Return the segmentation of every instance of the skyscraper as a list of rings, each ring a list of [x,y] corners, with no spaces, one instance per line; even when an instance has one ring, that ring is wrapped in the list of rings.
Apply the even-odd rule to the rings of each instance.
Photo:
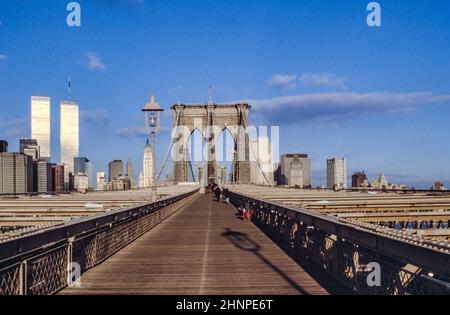
[[[122,176],[123,174],[123,164],[122,160],[114,160],[109,163],[109,182]]]
[[[88,178],[88,184],[89,188],[94,188],[95,180],[93,177],[93,165],[91,161],[85,157],[75,157],[74,160],[74,175],[82,174],[87,176]]]
[[[60,164],[63,165],[63,175],[64,187],[64,191],[69,191],[70,189],[70,179],[69,166],[66,164]]]
[[[106,178],[105,177],[105,173],[103,172],[97,172],[97,182],[96,180],[97,185],[97,189],[98,191],[102,191],[105,190],[105,182]]]
[[[353,188],[362,187],[367,179],[367,177],[363,170],[362,172],[357,172],[352,175],[352,186]]]
[[[34,159],[32,160],[36,160],[40,159],[40,148],[36,139],[20,139],[20,153],[27,154],[25,155],[29,155]],[[49,161],[48,160],[44,158],[43,159],[45,160]]]
[[[332,190],[336,186],[340,188],[347,188],[347,165],[346,158],[335,158],[327,160],[327,187]]]
[[[278,184],[283,185],[287,185],[293,187],[307,188],[312,186],[312,182],[311,161],[307,154],[299,153],[293,153],[289,154],[283,154],[281,157],[278,174],[279,176],[277,179]]]
[[[33,191],[33,169],[32,158],[28,155],[12,152],[10,153],[0,153],[0,194],[13,194],[28,193]]]
[[[52,179],[53,181],[52,190],[58,193],[61,193],[65,191],[64,178],[64,165],[58,164],[53,164],[52,167]]]
[[[46,193],[52,191],[52,165],[45,161],[33,161],[33,171],[34,187],[33,191],[40,193]]]
[[[50,141],[50,97],[35,96],[31,96],[31,138],[36,140],[40,148],[40,152],[41,158],[50,163],[51,158]]]
[[[133,189],[135,188],[134,174],[133,163],[131,159],[129,159],[127,160],[126,169],[126,174],[128,177],[130,181],[130,188]]]
[[[88,191],[89,187],[89,179],[87,175],[82,173],[79,173],[74,175],[74,189],[79,192],[85,193]]]
[[[89,159],[86,163],[86,170],[85,174],[87,175],[88,179],[88,187],[92,189],[96,187],[94,185],[96,184],[94,174],[93,164],[91,160],[90,162]]]
[[[148,138],[146,144],[144,148],[143,161],[143,165],[142,178],[140,183],[141,187],[139,188],[146,188],[151,187],[153,172],[154,161],[153,160],[153,150],[150,144]]]
[[[60,135],[61,157],[61,164],[67,164],[68,166],[69,172],[74,173],[74,158],[79,156],[79,114],[78,103],[73,101],[61,101],[60,108]]]
[[[0,140],[0,153],[3,153],[8,152],[8,142],[5,140]]]
[[[86,163],[90,161],[85,157],[75,157],[74,160],[74,174],[83,173],[81,174],[86,174]]]

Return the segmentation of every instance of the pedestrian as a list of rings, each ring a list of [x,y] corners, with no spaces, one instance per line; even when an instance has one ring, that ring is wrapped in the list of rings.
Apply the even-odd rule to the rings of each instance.
[[[219,186],[216,186],[215,190],[214,192],[218,202],[220,201],[221,192],[221,188],[220,190]]]
[[[210,192],[213,194],[215,194],[216,185],[214,182],[210,184]]]
[[[223,198],[225,203],[229,203],[229,190],[226,188],[224,188],[223,191]]]

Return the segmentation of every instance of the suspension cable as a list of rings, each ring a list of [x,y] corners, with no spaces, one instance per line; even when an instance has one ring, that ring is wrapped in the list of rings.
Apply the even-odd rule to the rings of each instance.
[[[156,181],[158,181],[167,162],[168,158],[173,146],[174,142],[174,137],[171,136],[171,142],[168,150],[163,161],[163,163],[160,168],[156,178]],[[180,125],[179,124],[180,118],[180,114],[178,111],[176,114],[176,126]]]
[[[271,184],[265,173],[262,169],[259,159],[256,155],[255,157],[255,153],[249,143],[249,152],[250,150],[253,154],[253,158],[254,157],[257,163],[258,167],[262,174],[267,184],[270,186]],[[243,120],[242,118],[243,124],[245,129],[247,129],[244,118]],[[259,142],[257,138],[257,145],[259,148]],[[245,142],[245,139],[244,140]]]

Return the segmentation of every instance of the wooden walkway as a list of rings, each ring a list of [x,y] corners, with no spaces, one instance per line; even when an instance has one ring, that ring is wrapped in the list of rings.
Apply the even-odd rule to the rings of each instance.
[[[81,287],[66,288],[60,294],[177,294],[187,295],[208,294],[217,295],[290,294],[328,294],[328,292],[270,239],[253,224],[245,223],[234,215],[234,208],[230,205],[212,200],[210,195],[201,195],[200,197],[103,263],[85,273],[81,279]]]

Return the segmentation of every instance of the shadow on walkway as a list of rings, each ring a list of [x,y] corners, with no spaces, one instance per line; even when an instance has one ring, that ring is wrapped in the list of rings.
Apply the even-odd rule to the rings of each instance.
[[[340,284],[335,281],[330,275],[326,273],[312,262],[303,256],[295,249],[291,247],[282,239],[277,235],[267,228],[256,225],[255,226],[259,229],[277,245],[281,249],[290,257],[304,270],[320,285],[327,290],[330,294],[335,295],[354,295],[354,292]]]
[[[226,237],[235,247],[245,251],[251,252],[261,260],[265,264],[280,275],[289,285],[295,289],[301,294],[306,295],[310,294],[306,291],[286,274],[269,260],[260,253],[261,247],[258,243],[254,241],[251,237],[244,233],[239,232],[226,228],[224,233],[222,233],[222,236]]]

